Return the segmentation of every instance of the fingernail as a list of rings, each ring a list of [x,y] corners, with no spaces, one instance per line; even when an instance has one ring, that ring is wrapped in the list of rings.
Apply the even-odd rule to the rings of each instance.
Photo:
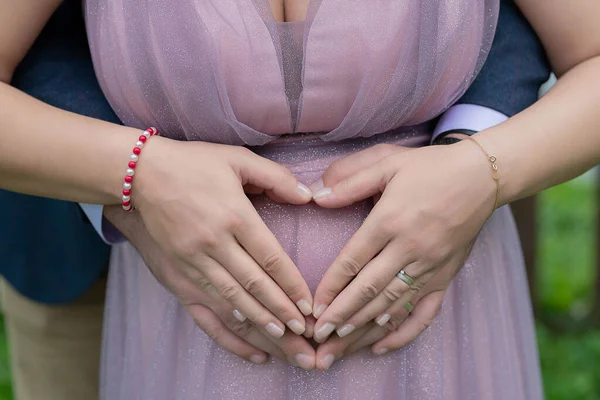
[[[327,354],[321,361],[321,366],[323,370],[328,370],[335,360],[335,356],[332,354]]]
[[[233,312],[234,317],[238,320],[238,321],[243,322],[246,320],[246,317],[240,312],[236,309],[234,309]]]
[[[326,188],[322,189],[313,194],[313,199],[315,199],[315,200],[329,196],[332,194],[332,189],[330,188]]]
[[[289,364],[295,367],[299,367],[299,365],[297,361],[294,357],[288,356],[287,359]]]
[[[301,300],[296,303],[296,304],[299,309],[303,314],[303,315],[308,316],[312,313],[312,308],[310,304],[307,300]]]
[[[387,353],[388,351],[388,349],[386,348],[382,348],[375,353],[378,355],[383,355]]]
[[[355,330],[355,326],[351,324],[347,324],[345,325],[337,331],[338,336],[341,338],[346,336],[353,332]]]
[[[389,314],[385,314],[379,318],[376,322],[379,326],[383,326],[391,319],[391,315]]]
[[[309,188],[313,194],[314,193],[317,192],[324,188],[324,183],[322,179],[319,179],[311,184],[309,187]]]
[[[314,368],[314,358],[302,353],[300,353],[295,355],[295,358],[300,367],[306,370],[309,370]]]
[[[266,331],[270,334],[276,338],[279,338],[283,336],[284,332],[284,330],[274,323],[270,323],[265,326]]]
[[[320,329],[316,331],[315,335],[315,339],[318,341],[322,339],[324,339],[331,334],[331,332],[335,329],[335,325],[331,323],[325,323]]]
[[[306,329],[305,325],[304,325],[300,322],[299,321],[294,319],[295,320],[292,320],[288,321],[286,325],[295,333],[298,335],[300,335],[304,333]]]
[[[253,355],[250,357],[250,361],[255,364],[262,364],[266,361],[266,357],[263,355]]]
[[[303,196],[308,198],[312,197],[313,193],[307,186],[299,182],[297,184],[297,189]]]
[[[317,305],[315,309],[313,315],[317,320],[323,313],[326,310],[327,306],[325,305]]]

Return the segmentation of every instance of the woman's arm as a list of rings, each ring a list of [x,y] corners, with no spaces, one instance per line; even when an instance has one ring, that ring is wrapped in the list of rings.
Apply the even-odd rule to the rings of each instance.
[[[500,170],[500,191],[502,203],[508,203],[535,193],[546,188],[577,176],[600,162],[600,2],[593,0],[582,0],[575,2],[564,0],[519,0],[517,2],[540,36],[559,79],[554,88],[536,104],[503,124],[478,134],[477,138],[486,149],[497,156]],[[472,144],[462,143],[463,148]]]
[[[93,203],[119,204],[121,196],[121,183],[128,154],[139,135],[137,130],[69,113],[47,105],[9,86],[14,71],[51,15],[60,4],[59,0],[46,0],[42,1],[26,0],[17,1],[0,0],[0,187],[19,192],[56,198]]]
[[[300,335],[305,329],[305,315],[311,312],[312,297],[309,289],[292,261],[259,216],[244,192],[244,185],[250,185],[283,202],[305,204],[311,200],[311,193],[284,167],[261,157],[242,147],[198,142],[180,142],[155,136],[147,142],[135,174],[133,199],[145,226],[164,253],[178,260],[180,276],[199,291],[216,290],[238,313],[278,338],[284,335],[286,327]],[[22,0],[15,2],[0,0],[0,118],[0,187],[19,192],[90,203],[118,204],[121,200],[123,180],[131,152],[141,131],[73,114],[44,104],[9,86],[13,71],[59,4],[59,0]],[[205,276],[206,285],[199,284],[199,275]],[[304,343],[308,350],[313,351],[309,343]]]
[[[324,207],[342,207],[382,192],[381,198],[358,231],[348,242],[323,278],[315,294],[315,336],[318,342],[324,341],[336,327],[339,336],[345,336],[372,321],[381,321],[392,333],[371,347],[375,353],[400,348],[413,340],[430,324],[441,304],[444,292],[464,261],[478,232],[492,211],[496,190],[490,163],[475,143],[465,141],[451,146],[434,146],[388,155],[379,162],[337,182],[325,182],[326,188],[315,194],[315,202]],[[538,33],[548,52],[554,69],[560,77],[558,84],[538,103],[504,123],[475,135],[486,151],[496,156],[500,180],[500,203],[505,204],[567,180],[600,163],[600,3],[596,0],[517,0]],[[391,310],[399,304],[400,311],[408,301],[418,302],[408,318],[406,313],[397,318]],[[415,278],[410,286],[395,277],[401,269]]]

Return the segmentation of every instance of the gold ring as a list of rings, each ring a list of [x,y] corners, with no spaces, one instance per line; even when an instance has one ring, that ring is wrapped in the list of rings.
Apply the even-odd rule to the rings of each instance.
[[[404,307],[409,313],[413,311],[414,307],[414,305],[409,301]]]

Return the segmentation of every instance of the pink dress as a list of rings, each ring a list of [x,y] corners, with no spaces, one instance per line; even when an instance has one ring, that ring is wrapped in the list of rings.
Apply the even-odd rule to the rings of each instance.
[[[428,143],[432,120],[463,95],[484,62],[495,30],[499,0],[312,0],[305,23],[275,23],[267,0],[86,0],[86,15],[90,43],[98,78],[116,113],[129,125],[139,127],[156,126],[169,137],[250,146],[259,154],[286,165],[306,185],[316,180],[333,160],[381,142],[420,147]],[[339,361],[328,372],[304,371],[275,359],[262,366],[251,365],[222,349],[201,331],[169,292],[158,284],[132,246],[126,243],[113,248],[105,324],[102,375],[102,400],[361,399],[534,400],[542,397],[533,321],[519,242],[509,208],[498,210],[482,231],[469,259],[447,292],[442,309],[432,326],[410,346],[381,358],[371,355],[367,350]],[[255,207],[297,265],[312,291],[349,237],[357,230],[373,205],[365,201],[337,211],[315,207],[277,205],[264,198],[254,198]]]

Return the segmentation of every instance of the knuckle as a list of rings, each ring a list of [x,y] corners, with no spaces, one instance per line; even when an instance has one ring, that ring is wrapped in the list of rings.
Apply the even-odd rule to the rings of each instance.
[[[211,282],[203,275],[199,275],[192,278],[194,285],[203,291],[213,290],[213,286]]]
[[[354,278],[362,269],[362,263],[356,258],[350,255],[346,254],[341,258],[340,263],[342,272],[346,278]]]
[[[244,338],[249,335],[252,330],[252,325],[249,323],[245,321],[246,322],[240,322],[236,320],[237,321],[230,323],[232,324],[228,326],[231,331],[238,336]]]
[[[393,216],[389,216],[389,218],[385,218],[383,223],[382,221],[379,228],[382,238],[388,238],[396,236],[400,230],[398,221]]]
[[[281,272],[283,261],[283,256],[279,253],[272,253],[265,258],[261,265],[264,271],[271,276],[276,275]]]
[[[176,254],[177,255],[186,260],[193,259],[199,253],[200,249],[199,243],[195,239],[190,236],[188,236],[179,241],[172,246]]]
[[[185,236],[174,245],[174,249],[179,256],[187,260],[194,259],[198,254],[203,253],[203,250],[215,248],[218,246],[218,241],[216,236],[214,233],[207,231],[203,231],[191,235]]]
[[[360,300],[365,302],[369,301],[373,299],[379,294],[379,290],[376,285],[372,283],[368,283],[360,287],[359,292],[359,296]]]
[[[417,257],[423,254],[423,246],[424,248],[422,241],[417,238],[413,236],[408,236],[404,238],[405,245],[404,243],[406,254],[413,257]]]
[[[259,276],[252,276],[245,281],[243,285],[245,290],[253,294],[259,294],[264,292],[265,280],[263,277]]]
[[[230,210],[225,213],[222,217],[222,221],[224,228],[227,232],[237,232],[241,230],[245,225],[245,220],[242,213],[234,210]]]
[[[402,297],[403,293],[401,290],[393,288],[387,287],[382,291],[383,296],[391,303],[395,303],[397,301]]]
[[[239,294],[239,288],[234,285],[230,284],[223,284],[219,289],[219,293],[228,301],[232,303],[234,303],[238,300],[240,292]]]

